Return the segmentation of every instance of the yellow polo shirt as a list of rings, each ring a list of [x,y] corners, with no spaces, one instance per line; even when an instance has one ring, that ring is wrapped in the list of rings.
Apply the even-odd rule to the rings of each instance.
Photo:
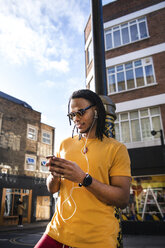
[[[55,213],[51,221],[47,226],[46,233],[51,237],[59,242],[72,247],[81,248],[116,248],[118,231],[119,231],[119,224],[114,215],[114,207],[107,205],[99,200],[84,187],[79,187],[77,183],[69,182],[71,181],[62,178],[59,197]],[[97,139],[88,139],[87,145],[88,151],[85,156],[82,151],[83,151],[84,144],[83,139],[79,140],[77,135],[73,138],[69,138],[63,141],[60,147],[58,156],[62,158],[76,162],[84,171],[89,173],[94,178],[105,184],[109,184],[109,176],[131,176],[130,169],[130,161],[126,147],[114,139],[110,138],[104,137],[103,142]]]

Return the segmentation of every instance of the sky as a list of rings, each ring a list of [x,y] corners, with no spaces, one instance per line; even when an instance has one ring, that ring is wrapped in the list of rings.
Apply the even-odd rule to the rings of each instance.
[[[67,110],[68,100],[73,91],[80,89],[85,88],[85,73],[84,30],[91,11],[90,0],[0,0],[0,91],[10,95],[26,102],[36,111],[41,112],[41,122],[49,125],[55,127],[55,152],[57,151],[62,140],[71,135],[72,129],[69,125],[67,114]],[[112,1],[102,0],[103,5]]]

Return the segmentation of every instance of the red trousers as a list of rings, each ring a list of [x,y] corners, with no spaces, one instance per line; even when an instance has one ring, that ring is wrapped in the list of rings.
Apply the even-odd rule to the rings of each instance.
[[[61,243],[60,243],[57,241],[53,239],[49,236],[46,234],[44,234],[35,246],[34,248],[73,248],[71,247],[70,247]]]

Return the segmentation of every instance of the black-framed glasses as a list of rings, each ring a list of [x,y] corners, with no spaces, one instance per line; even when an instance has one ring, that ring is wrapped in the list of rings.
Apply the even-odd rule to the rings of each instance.
[[[73,120],[73,119],[75,116],[80,117],[84,115],[86,111],[87,110],[96,105],[93,105],[95,104],[91,105],[83,109],[79,109],[79,110],[75,112],[71,112],[66,115],[70,118],[69,119]]]

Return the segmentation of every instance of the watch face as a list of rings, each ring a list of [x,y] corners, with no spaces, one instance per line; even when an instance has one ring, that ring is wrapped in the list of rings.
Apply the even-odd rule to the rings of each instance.
[[[88,186],[92,183],[92,177],[88,174],[86,174],[86,178],[85,176],[83,183],[83,186],[87,187]]]

